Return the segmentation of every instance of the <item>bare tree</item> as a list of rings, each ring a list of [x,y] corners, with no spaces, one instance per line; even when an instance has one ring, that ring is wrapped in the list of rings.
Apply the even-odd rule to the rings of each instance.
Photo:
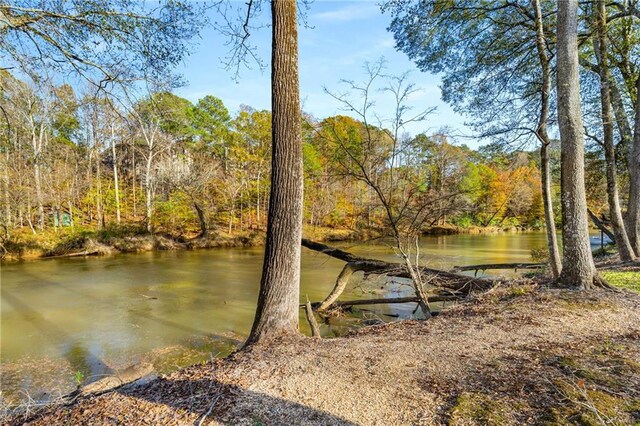
[[[409,272],[420,307],[426,318],[432,316],[418,263],[419,259],[418,240],[422,224],[427,219],[428,205],[435,201],[425,197],[420,189],[421,185],[420,178],[412,174],[412,168],[400,163],[407,149],[402,133],[407,124],[424,120],[434,109],[428,109],[413,115],[407,103],[410,96],[419,90],[407,80],[407,74],[399,76],[385,76],[383,72],[385,67],[384,59],[373,64],[366,64],[368,79],[363,85],[350,81],[343,81],[349,88],[348,92],[339,94],[324,90],[331,96],[342,104],[345,110],[351,111],[361,120],[362,126],[361,142],[354,144],[352,140],[345,140],[337,131],[333,131],[333,138],[338,147],[346,156],[344,164],[345,172],[365,183],[375,194],[384,212],[389,231],[394,242],[394,248]],[[382,90],[388,94],[394,107],[393,116],[386,121],[377,117],[377,127],[370,122],[375,114],[372,110],[374,106],[373,93],[380,79],[384,79],[385,83]]]

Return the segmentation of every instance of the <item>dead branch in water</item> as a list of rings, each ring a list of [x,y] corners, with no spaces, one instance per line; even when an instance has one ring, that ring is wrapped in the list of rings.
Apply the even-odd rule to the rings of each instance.
[[[488,264],[467,265],[461,266],[454,266],[451,270],[451,272],[476,271],[494,270],[505,269],[503,270],[512,269],[516,270],[521,269],[540,269],[544,268],[549,265],[545,263],[510,263]]]
[[[307,300],[306,304],[305,305],[305,309],[306,317],[310,325],[312,333],[312,337],[316,337],[319,338],[321,337],[319,329],[319,327],[315,318],[314,315],[311,302]]]
[[[87,250],[80,252],[70,253],[58,255],[48,256],[44,256],[43,259],[67,258],[75,257],[96,256],[101,254],[99,250],[94,250],[88,251]]]
[[[413,303],[417,303],[421,300],[415,296],[409,296],[411,297],[388,298],[367,299],[344,301],[336,301],[331,306],[341,307],[348,306],[368,305],[379,304]],[[428,296],[428,302],[440,302],[461,300],[461,297],[455,296]],[[314,302],[310,305],[315,308],[320,307],[322,302]]]
[[[356,272],[362,271],[366,274],[373,274],[412,279],[405,264],[388,262],[360,257],[348,252],[331,246],[306,239],[302,239],[302,245],[310,249],[347,262],[337,279],[333,290],[319,305],[315,306],[316,310],[321,311],[328,309],[328,307],[338,303],[336,301],[345,288],[351,275]],[[445,288],[464,295],[475,290],[485,290],[493,286],[493,280],[471,277],[451,272],[423,267],[418,268],[424,281],[435,287]]]

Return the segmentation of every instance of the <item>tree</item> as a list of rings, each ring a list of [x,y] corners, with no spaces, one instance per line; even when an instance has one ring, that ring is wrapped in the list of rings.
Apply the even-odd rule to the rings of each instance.
[[[350,130],[339,132],[334,126],[332,134],[337,149],[343,153],[345,173],[365,183],[375,195],[384,214],[385,220],[385,228],[393,239],[394,248],[409,272],[419,305],[426,319],[432,316],[418,263],[419,254],[417,248],[421,227],[429,215],[429,206],[439,201],[428,196],[420,179],[415,173],[415,168],[411,167],[416,158],[404,158],[404,153],[409,152],[410,141],[403,137],[404,126],[410,123],[424,121],[434,108],[412,114],[407,102],[410,96],[419,90],[414,85],[408,82],[407,73],[400,76],[385,76],[383,72],[385,67],[384,59],[374,64],[366,64],[368,79],[361,84],[350,81],[343,81],[349,87],[350,92],[339,94],[327,93],[342,104],[344,109],[352,112],[360,118],[360,132]],[[384,123],[379,117],[378,127],[372,124],[373,93],[382,78],[384,82],[379,91],[388,93],[394,108],[393,116]]]
[[[628,217],[627,221],[631,236],[631,240],[636,255],[640,257],[640,75],[637,79],[636,88],[635,119],[635,129],[632,148],[630,148],[629,164],[630,176],[630,186],[628,203],[629,203]]]
[[[581,289],[588,289],[602,284],[594,265],[589,238],[588,218],[584,180],[584,146],[583,125],[580,102],[577,31],[577,0],[558,0],[558,25],[557,38],[558,60],[557,80],[558,102],[558,122],[561,138],[561,168],[563,256],[563,266],[559,281],[568,286]]]
[[[554,94],[551,85],[553,71],[552,22],[545,22],[545,18],[554,12],[551,8],[552,3],[536,0],[498,1],[490,2],[483,0],[393,0],[384,3],[383,10],[391,13],[393,19],[389,29],[394,35],[398,48],[409,56],[421,70],[443,74],[442,94],[445,101],[453,105],[454,109],[473,118],[472,125],[480,135],[509,145],[527,143],[535,137],[541,144],[541,174],[549,256],[552,272],[557,276],[560,271],[560,259],[555,232],[548,150],[550,145],[547,127]]]
[[[267,197],[265,189],[268,189],[268,184],[263,182],[268,177],[271,141],[271,126],[272,116],[270,111],[257,111],[244,108],[233,121],[234,133],[233,144],[230,148],[231,152],[235,151],[238,159],[242,158],[239,167],[245,175],[244,181],[247,192],[251,199],[248,204],[255,204],[255,218],[258,226],[262,225],[262,217],[263,205]]]
[[[611,95],[610,82],[611,82],[608,53],[607,16],[606,6],[604,0],[597,0],[594,12],[596,37],[594,43],[596,54],[600,84],[601,117],[603,130],[603,143],[605,152],[606,166],[607,194],[610,218],[621,260],[627,262],[633,260],[635,255],[627,234],[621,211],[617,179],[616,160],[614,137],[614,122],[611,110]]]
[[[547,39],[545,34],[542,10],[539,0],[531,0],[535,11],[536,44],[541,70],[540,109],[536,134],[541,143],[540,153],[541,159],[541,175],[542,195],[545,217],[547,241],[550,263],[554,277],[559,277],[561,270],[561,260],[558,247],[551,193],[551,171],[549,153],[549,148],[551,144],[547,129],[550,106],[551,90],[551,62],[549,56]]]
[[[134,130],[142,140],[142,144],[139,144],[138,149],[145,161],[144,176],[146,223],[147,231],[152,233],[153,227],[152,219],[153,213],[153,203],[157,186],[155,165],[159,158],[171,149],[174,143],[178,141],[187,140],[191,136],[189,124],[192,106],[189,101],[167,92],[153,93],[147,98],[137,102],[128,110],[134,124]]]
[[[189,48],[189,40],[196,35],[206,19],[200,8],[188,2],[163,0],[153,7],[144,2],[125,0],[66,1],[50,0],[16,0],[0,4],[3,25],[0,29],[0,53],[9,62],[2,65],[11,68],[17,67],[33,77],[45,74],[47,69],[59,72],[73,72],[102,87],[109,82],[151,77],[167,77],[172,67],[180,62]]]
[[[252,344],[282,335],[293,335],[298,333],[300,260],[302,228],[303,192],[303,174],[300,106],[299,99],[297,24],[296,2],[287,0],[271,0],[272,22],[272,62],[271,69],[272,103],[272,178],[268,216],[266,248],[256,315],[247,343]]]

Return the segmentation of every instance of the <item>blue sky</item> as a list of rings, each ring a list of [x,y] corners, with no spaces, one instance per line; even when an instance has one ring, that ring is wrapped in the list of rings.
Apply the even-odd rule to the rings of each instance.
[[[349,114],[340,110],[340,105],[323,92],[323,86],[336,93],[347,88],[339,83],[341,79],[363,81],[367,78],[363,68],[366,61],[373,62],[384,56],[387,61],[387,74],[398,75],[410,70],[410,80],[421,90],[412,96],[410,102],[416,112],[432,107],[437,107],[437,111],[431,115],[427,121],[410,125],[406,130],[413,135],[422,132],[431,133],[445,126],[452,128],[454,134],[469,136],[470,132],[464,125],[464,119],[441,100],[438,76],[420,72],[405,54],[395,51],[393,37],[386,29],[390,22],[390,16],[382,15],[375,1],[343,1],[315,0],[307,12],[307,28],[300,26],[299,42],[300,91],[303,109],[320,119],[337,114]],[[232,112],[236,112],[243,103],[258,109],[270,109],[270,77],[268,68],[270,57],[270,28],[263,28],[252,32],[250,39],[267,68],[261,71],[258,66],[241,69],[239,78],[235,81],[233,72],[224,69],[224,58],[228,56],[229,47],[225,45],[226,39],[209,26],[201,33],[201,39],[194,52],[177,71],[183,74],[189,85],[176,90],[177,94],[194,102],[208,94],[219,97]],[[381,96],[374,108],[377,115],[384,117],[393,113],[389,101]],[[477,141],[459,136],[456,141],[477,147]],[[267,22],[269,18],[268,6],[263,8],[261,20]],[[212,10],[210,18],[213,22],[219,19]],[[244,2],[236,2],[237,8],[243,7]]]

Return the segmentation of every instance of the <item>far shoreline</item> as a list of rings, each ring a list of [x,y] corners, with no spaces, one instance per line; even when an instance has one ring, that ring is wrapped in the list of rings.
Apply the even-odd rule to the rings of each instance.
[[[0,262],[5,263],[61,258],[116,255],[122,253],[139,253],[157,251],[190,250],[218,248],[244,248],[265,246],[265,230],[257,229],[231,233],[212,231],[205,236],[190,236],[182,235],[174,236],[167,233],[147,233],[131,227],[113,227],[102,230],[89,230],[70,228],[38,234],[18,233],[16,239],[8,239],[0,243]],[[383,230],[377,229],[356,231],[352,229],[304,226],[304,237],[321,242],[337,242],[358,241],[365,242],[381,238]],[[466,228],[446,224],[425,228],[422,232],[422,236],[471,235],[509,233],[541,232],[541,229],[510,227],[499,227],[493,226],[485,227],[471,226]]]

